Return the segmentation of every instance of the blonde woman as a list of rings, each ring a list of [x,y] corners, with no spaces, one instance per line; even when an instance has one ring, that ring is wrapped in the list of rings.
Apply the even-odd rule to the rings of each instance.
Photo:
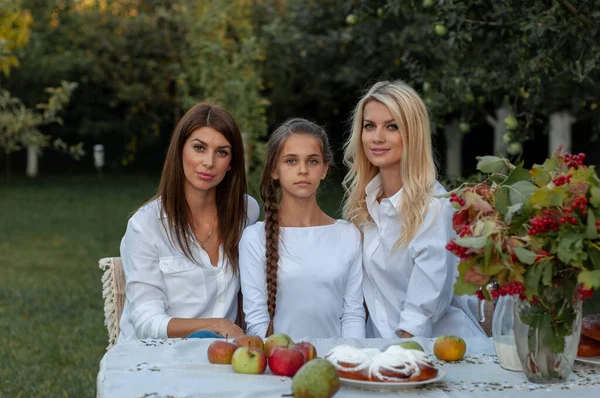
[[[470,308],[468,297],[453,297],[453,286],[457,272],[457,259],[444,248],[454,234],[452,227],[452,208],[447,200],[435,196],[447,192],[437,180],[432,151],[430,124],[426,106],[414,89],[400,81],[391,82],[383,81],[372,86],[358,103],[353,114],[352,133],[345,146],[344,162],[350,169],[343,182],[347,192],[344,205],[344,217],[363,231],[363,289],[368,312],[367,337],[405,337],[420,336],[431,337],[450,334],[466,337],[484,334]]]

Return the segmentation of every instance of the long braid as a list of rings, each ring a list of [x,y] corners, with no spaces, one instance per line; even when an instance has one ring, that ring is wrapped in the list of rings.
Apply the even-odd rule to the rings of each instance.
[[[277,183],[274,179],[261,190],[261,195],[263,198],[265,215],[266,261],[267,297],[267,305],[271,321],[274,319],[276,306],[277,284],[277,280],[279,256],[279,225],[278,214],[277,193],[275,185]]]

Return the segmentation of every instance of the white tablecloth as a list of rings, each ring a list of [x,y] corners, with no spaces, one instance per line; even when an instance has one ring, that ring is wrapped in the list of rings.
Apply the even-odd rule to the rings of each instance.
[[[214,339],[174,339],[160,340],[151,339],[119,343],[108,351],[102,359],[97,379],[97,396],[102,398],[125,397],[131,398],[152,397],[203,397],[280,398],[282,394],[291,393],[291,378],[271,375],[268,369],[264,375],[249,375],[235,374],[229,365],[211,365],[207,359],[207,347]],[[562,397],[566,396],[600,398],[600,367],[576,363],[569,380],[560,384],[541,385],[528,383],[523,373],[504,370],[499,365],[490,339],[467,339],[467,354],[463,360],[452,364],[433,360],[446,371],[447,375],[441,382],[395,392],[371,392],[343,386],[335,397],[411,397],[415,396],[434,397]],[[382,348],[399,340],[379,339],[304,339],[315,345],[319,356],[323,356],[330,348],[342,344],[349,344],[358,347],[369,347]],[[432,353],[433,339],[417,339],[428,353]]]

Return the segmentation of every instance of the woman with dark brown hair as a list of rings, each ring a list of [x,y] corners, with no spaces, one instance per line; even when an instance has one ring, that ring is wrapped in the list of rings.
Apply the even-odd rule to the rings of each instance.
[[[239,288],[239,266],[238,245],[244,228],[257,220],[259,213],[257,201],[247,195],[243,144],[240,130],[232,116],[220,106],[202,103],[190,109],[179,122],[172,135],[157,194],[138,210],[130,219],[120,247],[126,279],[126,303],[120,322],[120,340],[151,338],[184,337],[199,330],[205,331],[207,337],[236,337],[244,333],[235,323]]]
[[[297,118],[285,122],[271,134],[267,146],[267,158],[260,184],[266,219],[246,229],[240,243],[240,268],[244,310],[248,334],[264,337],[279,332],[295,337],[344,337],[365,338],[365,314],[362,290],[362,249],[360,232],[352,224],[342,220],[334,220],[321,210],[317,202],[316,195],[321,180],[325,178],[333,157],[325,130],[310,121]]]

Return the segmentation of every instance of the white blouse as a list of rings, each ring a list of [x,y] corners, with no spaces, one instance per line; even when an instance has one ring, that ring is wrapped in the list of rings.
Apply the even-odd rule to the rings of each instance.
[[[280,227],[279,261],[274,332],[286,333],[294,338],[312,337],[319,338],[346,337],[365,338],[365,315],[362,290],[362,252],[360,232],[353,225],[338,219],[334,224],[314,227]],[[244,301],[243,305],[248,334],[265,337],[270,320],[267,305],[267,288],[265,266],[265,238],[264,223],[259,222],[245,230],[240,245],[240,266],[241,284]]]
[[[196,240],[191,241],[192,254],[198,263],[192,262],[176,247],[170,242],[165,229],[166,222],[159,198],[158,199],[140,208],[129,220],[120,248],[126,281],[126,301],[120,323],[120,332],[119,341],[132,339],[153,338],[167,338],[167,325],[172,318],[226,318],[234,322],[237,314],[237,296],[239,289],[239,278],[233,274],[229,262],[224,256],[222,244],[219,249],[219,258],[217,266],[213,266],[207,253],[200,246]],[[252,197],[247,196],[248,225],[255,223],[260,212],[257,202]]]
[[[464,337],[485,335],[472,311],[477,309],[476,298],[464,296],[453,297],[453,286],[458,274],[458,259],[444,248],[455,235],[452,225],[453,209],[448,200],[432,197],[429,203],[429,209],[423,223],[412,241],[405,248],[393,248],[400,234],[399,213],[402,189],[392,196],[377,202],[377,197],[382,191],[382,177],[379,173],[366,187],[366,202],[369,213],[374,222],[363,225],[364,242],[363,247],[364,280],[363,285],[365,299],[369,313],[366,336],[390,338],[402,330],[417,336],[432,337],[453,334]],[[434,194],[439,195],[447,192],[437,181],[434,187]]]

